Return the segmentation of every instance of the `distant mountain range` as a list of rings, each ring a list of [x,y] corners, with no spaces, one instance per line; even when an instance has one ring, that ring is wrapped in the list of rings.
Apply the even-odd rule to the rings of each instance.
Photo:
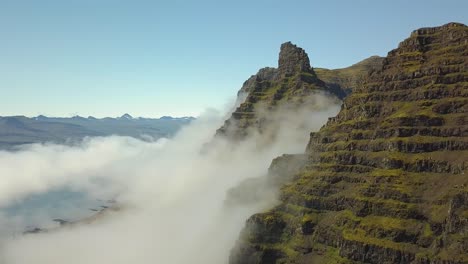
[[[76,116],[68,118],[58,117],[48,117],[41,115],[36,117],[14,116],[0,117],[0,149],[10,149],[17,145],[48,142],[61,143],[74,143],[88,136],[108,136],[113,135],[128,136],[145,140],[155,139],[163,137],[169,137],[173,135],[183,126],[189,123],[195,119],[194,117],[178,117],[164,116],[160,118],[135,118],[128,114],[125,114],[120,117],[114,118],[107,117],[99,119],[91,116],[87,117]]]

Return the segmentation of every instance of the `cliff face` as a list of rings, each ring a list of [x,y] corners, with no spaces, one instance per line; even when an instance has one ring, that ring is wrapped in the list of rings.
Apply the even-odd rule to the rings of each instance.
[[[295,170],[276,170],[276,175],[283,173],[282,177],[294,179],[281,190],[281,203],[270,211],[254,215],[248,220],[230,259],[230,264],[269,263],[468,263],[468,178],[466,172],[468,155],[468,26],[451,23],[443,26],[416,30],[384,59],[381,69],[373,72],[362,81],[344,101],[341,111],[316,133],[312,133],[306,150],[307,164]],[[273,83],[281,76],[277,72],[264,79],[256,77],[255,89],[248,91],[254,94],[265,81]],[[291,67],[285,63],[290,68],[303,70],[301,63]],[[315,74],[306,71],[307,75],[316,80]],[[272,166],[282,161],[279,157]],[[286,77],[292,73],[285,70]]]
[[[274,111],[281,107],[296,108],[300,107],[307,103],[307,98],[317,92],[325,92],[332,96],[339,98],[343,98],[345,94],[339,89],[334,90],[329,88],[324,82],[318,79],[313,69],[310,65],[308,56],[304,50],[289,42],[281,45],[278,63],[278,68],[263,68],[257,74],[250,77],[243,85],[238,95],[240,97],[247,95],[245,101],[234,111],[232,115],[216,133],[217,136],[226,136],[232,139],[242,139],[254,129],[261,133],[263,128],[269,122],[268,115],[261,115],[260,112],[269,112]]]

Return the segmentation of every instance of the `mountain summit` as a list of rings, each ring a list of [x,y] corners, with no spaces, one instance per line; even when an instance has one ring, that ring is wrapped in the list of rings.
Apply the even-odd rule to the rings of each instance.
[[[326,94],[337,99],[343,98],[345,94],[340,90],[336,89],[332,89],[319,79],[310,65],[309,59],[307,54],[303,49],[298,47],[290,42],[287,42],[281,45],[278,62],[278,68],[272,68],[268,67],[259,70],[257,74],[250,77],[243,85],[238,94],[239,98],[245,98],[221,128],[216,132],[217,136],[225,136],[232,139],[242,139],[253,130],[262,133],[262,129],[268,121],[268,116],[261,116],[258,112],[270,112],[275,111],[282,107],[287,106],[290,108],[298,108],[305,105],[309,96],[318,93]]]
[[[126,113],[120,117],[120,119],[124,119],[129,120],[133,119],[133,118],[130,114]]]
[[[458,23],[450,23],[439,27],[417,29],[384,59],[380,70],[373,71],[344,101],[341,111],[316,133],[312,133],[306,149],[307,165],[293,171],[283,157],[275,159],[270,168],[277,168],[279,163],[286,163],[285,169],[275,171],[280,177],[294,179],[281,189],[280,204],[269,211],[253,215],[247,222],[237,245],[231,253],[230,264],[313,263],[377,263],[454,264],[468,263],[468,179],[465,172],[468,161],[468,27]]]
[[[315,74],[311,68],[309,58],[307,54],[303,49],[298,47],[290,42],[286,42],[281,45],[279,56],[278,65],[278,76],[281,78],[289,77],[299,72],[309,73],[310,74]]]

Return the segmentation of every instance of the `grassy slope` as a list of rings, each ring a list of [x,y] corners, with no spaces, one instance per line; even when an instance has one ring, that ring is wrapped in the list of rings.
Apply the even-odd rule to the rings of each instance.
[[[357,86],[363,78],[367,76],[370,71],[379,70],[382,66],[383,57],[376,56],[372,56],[360,62],[348,67],[340,69],[336,69],[314,68],[318,78],[322,80],[329,85],[333,85],[338,86],[348,94],[352,92],[353,88]]]
[[[444,263],[468,263],[468,183],[466,168],[468,153],[468,130],[467,121],[468,76],[466,71],[468,62],[468,26],[450,24],[442,27],[418,30],[397,49],[390,52],[381,71],[371,76],[363,86],[359,87],[345,100],[343,108],[336,118],[332,118],[318,133],[313,133],[308,147],[309,165],[297,174],[294,180],[282,189],[281,199],[282,203],[271,211],[253,216],[248,222],[234,251],[231,263]]]

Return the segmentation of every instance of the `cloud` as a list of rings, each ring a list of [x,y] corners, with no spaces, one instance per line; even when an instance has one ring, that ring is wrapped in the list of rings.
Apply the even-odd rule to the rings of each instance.
[[[53,229],[51,232],[2,238],[0,246],[0,262],[7,264],[43,264],[58,263],[77,264],[110,263],[140,263],[182,264],[191,263],[217,264],[227,262],[230,250],[246,220],[251,214],[266,209],[275,203],[275,199],[260,200],[254,203],[240,205],[224,203],[227,191],[248,179],[265,175],[272,159],[286,152],[291,153],[303,152],[309,136],[309,132],[317,129],[339,110],[338,103],[321,94],[316,94],[309,101],[306,108],[297,109],[281,108],[273,113],[257,108],[259,113],[276,125],[270,127],[266,126],[263,132],[276,134],[267,142],[262,134],[252,131],[251,136],[242,142],[234,143],[220,139],[208,153],[201,151],[207,142],[211,141],[215,131],[223,122],[224,115],[214,111],[208,111],[190,125],[182,129],[174,138],[148,142],[122,137],[88,138],[81,145],[67,146],[49,144],[27,146],[16,152],[0,152],[0,174],[3,178],[0,187],[0,205],[4,208],[35,195],[66,189],[86,194],[90,200],[115,198],[121,210],[109,211],[86,223]],[[11,216],[0,213],[0,224],[9,229],[18,230],[25,226],[21,215]],[[50,222],[53,216],[47,210],[42,214],[33,214],[40,223]],[[76,207],[63,207],[62,213],[74,218]]]

